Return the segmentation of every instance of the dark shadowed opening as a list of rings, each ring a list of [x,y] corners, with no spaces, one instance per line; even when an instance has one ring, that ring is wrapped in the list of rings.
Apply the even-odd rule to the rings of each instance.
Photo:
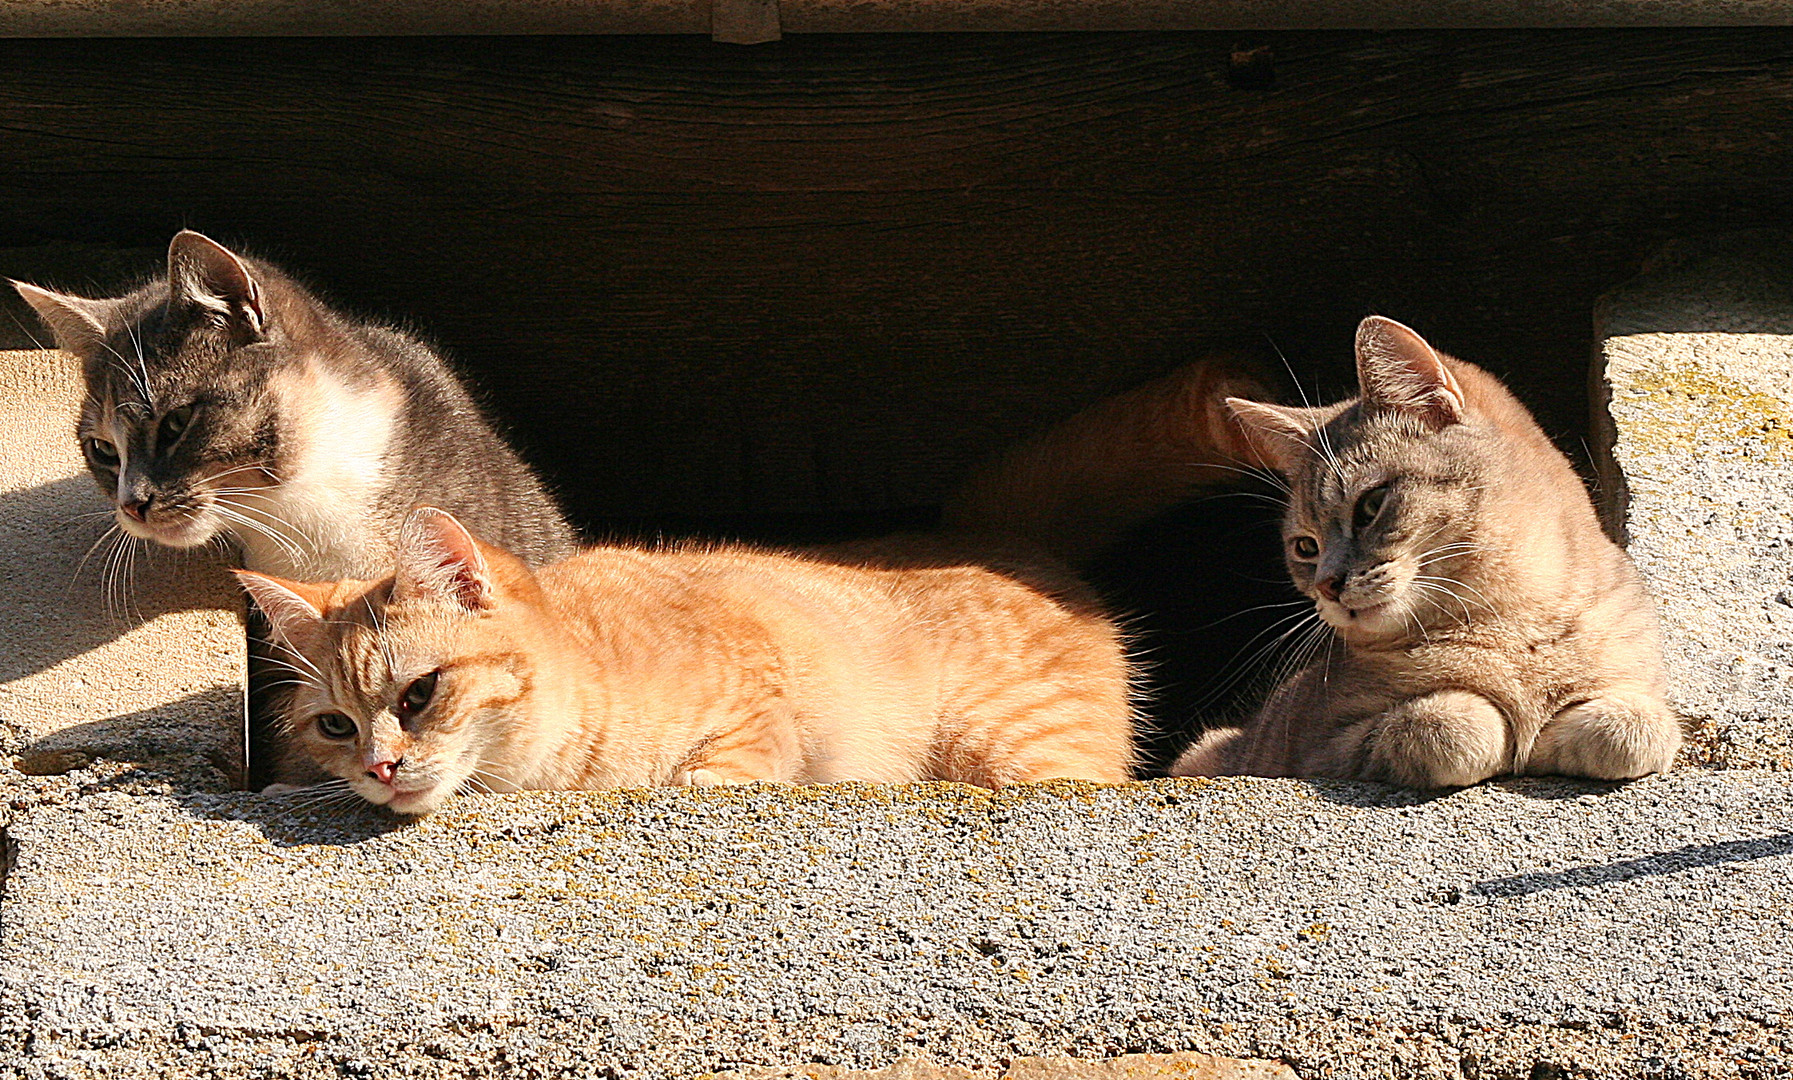
[[[0,246],[82,243],[153,250],[188,225],[286,266],[347,308],[412,324],[455,357],[590,535],[719,535],[791,543],[923,526],[966,465],[1015,438],[1223,343],[1273,343],[1311,394],[1330,399],[1348,391],[1350,333],[1363,314],[1386,313],[1504,376],[1582,467],[1594,301],[1670,237],[1789,223],[1793,151],[1780,123],[1793,91],[1793,30],[1758,29],[807,36],[747,48],[688,38],[1,41]],[[1275,543],[1258,503],[1238,498],[1199,504],[1142,531],[1103,564],[1104,587],[1151,632],[1181,637],[1190,656],[1159,695],[1179,715],[1218,690],[1202,682],[1257,630],[1262,612],[1198,632],[1242,607],[1287,599],[1254,536]]]

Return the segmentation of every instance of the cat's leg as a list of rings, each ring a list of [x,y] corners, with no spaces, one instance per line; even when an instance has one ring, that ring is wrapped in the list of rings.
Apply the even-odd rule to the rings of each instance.
[[[1417,788],[1458,787],[1475,784],[1508,771],[1507,723],[1503,715],[1487,698],[1465,691],[1442,691],[1410,699],[1349,730],[1341,737],[1360,740],[1361,779],[1376,780]]]
[[[1236,768],[1233,763],[1238,751],[1244,747],[1244,730],[1236,728],[1222,728],[1204,732],[1196,742],[1178,758],[1168,772],[1173,777],[1208,777],[1234,775]]]
[[[1525,770],[1531,774],[1556,774],[1612,780],[1630,779],[1669,769],[1680,746],[1683,734],[1677,717],[1657,695],[1642,691],[1610,691],[1597,698],[1559,711],[1540,731]]]
[[[792,711],[782,703],[775,703],[756,713],[748,720],[712,736],[674,773],[669,782],[676,786],[721,786],[765,781],[788,782],[799,778],[803,765],[801,743]]]
[[[731,777],[725,773],[708,769],[691,769],[678,771],[670,778],[670,786],[711,787],[752,782],[751,778],[744,779]]]
[[[1082,780],[1104,783],[1123,783],[1132,779],[1132,754],[1130,745],[1109,745],[1106,739],[1071,739],[1059,744],[1034,747],[987,768],[982,776],[952,778],[993,788],[1019,783],[1032,783],[1063,779]]]
[[[926,777],[999,788],[1013,784],[1068,779],[1120,784],[1132,779],[1134,757],[1132,719],[1124,665],[1116,663],[1104,670],[1097,665],[1058,675],[1043,672],[1032,678],[1017,679],[1007,692],[994,695],[968,714],[961,735],[936,755]]]

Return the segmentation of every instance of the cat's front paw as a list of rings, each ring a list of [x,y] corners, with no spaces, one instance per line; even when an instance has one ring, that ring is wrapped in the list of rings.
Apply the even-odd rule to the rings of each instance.
[[[311,785],[299,785],[277,782],[266,786],[258,793],[264,796],[279,796],[308,790]]]
[[[1170,766],[1169,775],[1176,777],[1209,777],[1231,775],[1234,770],[1229,751],[1243,739],[1243,731],[1235,728],[1208,730]]]
[[[1559,711],[1540,731],[1525,770],[1531,774],[1556,774],[1610,780],[1626,780],[1669,769],[1683,741],[1680,723],[1664,702],[1650,694],[1612,694]]]
[[[697,787],[729,786],[755,782],[753,778],[737,778],[709,769],[697,768],[676,772],[670,779],[670,786]]]
[[[1466,787],[1504,773],[1508,767],[1506,725],[1504,715],[1484,697],[1464,691],[1444,691],[1411,699],[1381,715],[1368,729],[1363,778],[1418,788]]]

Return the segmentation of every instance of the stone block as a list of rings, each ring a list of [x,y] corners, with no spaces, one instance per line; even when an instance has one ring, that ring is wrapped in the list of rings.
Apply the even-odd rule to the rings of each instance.
[[[73,432],[82,387],[73,361],[65,353],[0,351],[0,441],[9,449],[0,458],[0,703],[0,754],[12,759],[0,768],[0,792],[11,778],[70,771],[97,757],[151,763],[193,785],[216,786],[239,775],[242,761],[242,680],[244,644],[240,599],[216,552],[176,553],[142,544],[117,545],[109,504],[85,470]]]
[[[666,1077],[804,1063],[873,1070],[907,1057],[984,1072],[1018,1058],[1189,1052],[1287,1061],[1300,1076],[1377,1077],[1717,1075],[1746,1058],[1765,1076],[1793,1073],[1793,969],[1774,960],[1792,934],[1793,778],[1772,773],[1685,771],[1620,787],[1544,779],[1505,781],[1434,798],[1345,783],[1246,780],[1037,785],[995,793],[948,784],[551,793],[466,798],[414,824],[357,808],[243,794],[174,797],[101,792],[23,812],[8,831],[16,850],[0,913],[0,1058],[23,1075]]]
[[[1609,529],[1628,537],[1630,550],[1661,604],[1674,703],[1692,728],[1688,756],[1714,765],[1793,767],[1793,463],[1793,237],[1753,232],[1671,247],[1637,279],[1605,297],[1597,317],[1595,378],[1596,444]]]
[[[1279,1062],[1241,1059],[1191,1052],[1168,1054],[1130,1054],[1109,1058],[1080,1058],[1064,1056],[1028,1057],[1017,1059],[1002,1071],[976,1071],[961,1067],[936,1065],[919,1059],[905,1059],[884,1068],[865,1070],[826,1065],[776,1066],[713,1074],[704,1080],[1298,1080],[1292,1069]]]

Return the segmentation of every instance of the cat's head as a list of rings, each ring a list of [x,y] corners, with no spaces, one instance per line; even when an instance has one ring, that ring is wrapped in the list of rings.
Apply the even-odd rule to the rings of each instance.
[[[120,298],[85,299],[14,281],[16,289],[52,330],[57,344],[80,360],[87,391],[76,430],[88,469],[115,506],[115,520],[128,534],[179,549],[211,540],[243,514],[256,515],[259,492],[277,483],[281,466],[277,415],[268,380],[286,356],[305,349],[317,326],[302,292],[270,268],[244,259],[198,233],[183,230],[169,245],[166,275]]]
[[[511,554],[477,541],[448,513],[423,506],[412,513],[400,532],[396,572],[384,581],[307,584],[240,570],[237,575],[269,619],[291,691],[284,716],[289,737],[325,769],[369,801],[404,814],[427,814],[459,790],[507,786],[500,772],[525,733],[520,722],[534,684],[526,649],[519,645],[518,625],[539,593],[529,570]]]
[[[1488,607],[1477,584],[1482,548],[1477,528],[1488,476],[1499,463],[1489,460],[1497,445],[1475,415],[1459,377],[1468,366],[1444,358],[1413,330],[1393,320],[1373,316],[1360,323],[1355,342],[1360,396],[1332,406],[1299,408],[1235,399],[1227,401],[1261,456],[1287,480],[1289,503],[1283,526],[1284,556],[1295,585],[1314,602],[1319,615],[1345,640],[1362,645],[1391,644],[1426,636],[1431,628],[1472,622]]]

